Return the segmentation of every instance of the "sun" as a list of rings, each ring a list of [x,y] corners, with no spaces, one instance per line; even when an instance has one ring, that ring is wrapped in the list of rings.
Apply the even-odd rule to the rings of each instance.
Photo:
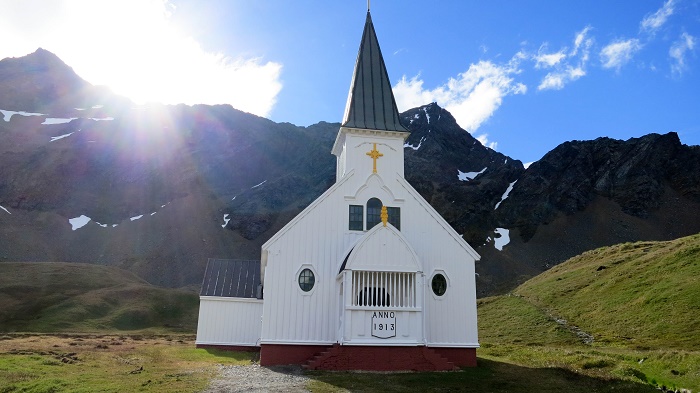
[[[42,7],[27,0],[26,10],[17,10],[25,1],[14,6],[13,11],[25,15],[32,23],[0,24],[0,36],[22,37],[12,43],[12,51],[8,57],[31,53],[39,46],[56,54],[82,78],[95,85],[106,85],[117,94],[125,96],[137,103],[158,102],[168,104],[229,104],[238,109],[266,117],[272,110],[282,86],[281,77],[282,63],[252,58],[241,58],[233,54],[226,54],[224,48],[217,52],[205,51],[200,43],[186,33],[172,16],[177,10],[168,0],[107,0],[101,1],[73,0],[51,2],[50,7]]]

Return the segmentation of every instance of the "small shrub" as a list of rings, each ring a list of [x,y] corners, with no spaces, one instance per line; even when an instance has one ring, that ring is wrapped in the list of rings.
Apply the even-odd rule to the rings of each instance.
[[[647,380],[647,376],[641,371],[635,368],[630,367],[626,367],[621,370],[621,374],[625,376],[628,376],[635,377],[640,380],[644,382],[648,381]]]
[[[592,369],[603,368],[613,366],[616,364],[608,360],[602,359],[597,359],[595,360],[590,360],[583,363],[582,366],[583,369]]]

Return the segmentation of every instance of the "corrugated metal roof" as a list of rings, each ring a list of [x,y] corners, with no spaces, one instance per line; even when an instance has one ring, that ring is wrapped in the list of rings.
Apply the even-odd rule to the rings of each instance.
[[[369,11],[368,10],[360,48],[358,54],[343,121],[342,125],[346,127],[379,130],[409,132],[400,122],[399,113],[396,105],[391,86]]]
[[[200,293],[201,296],[233,297],[248,298],[257,298],[259,285],[261,284],[260,269],[261,264],[259,260],[209,259],[207,265]]]

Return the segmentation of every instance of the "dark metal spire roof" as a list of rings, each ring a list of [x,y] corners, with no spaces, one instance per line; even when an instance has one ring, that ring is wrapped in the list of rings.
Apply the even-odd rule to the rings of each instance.
[[[368,10],[360,48],[358,54],[343,121],[342,126],[346,127],[367,129],[408,132],[400,122],[399,113],[396,105],[386,67],[380,49],[369,11]]]

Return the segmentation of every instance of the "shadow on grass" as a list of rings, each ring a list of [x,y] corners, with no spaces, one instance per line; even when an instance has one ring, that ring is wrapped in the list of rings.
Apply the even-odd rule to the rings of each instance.
[[[224,350],[212,348],[199,348],[195,351],[203,351],[212,356],[217,357],[226,358],[240,361],[249,360],[259,360],[259,352],[254,352],[234,351]]]
[[[631,393],[658,392],[651,385],[621,380],[606,380],[582,375],[560,368],[530,368],[479,358],[478,367],[465,369],[457,372],[409,373],[390,373],[325,372],[317,371],[306,373],[313,380],[310,385],[312,392],[331,392],[341,390],[348,390],[354,392],[492,392],[558,392],[588,393],[593,392],[627,392]]]

